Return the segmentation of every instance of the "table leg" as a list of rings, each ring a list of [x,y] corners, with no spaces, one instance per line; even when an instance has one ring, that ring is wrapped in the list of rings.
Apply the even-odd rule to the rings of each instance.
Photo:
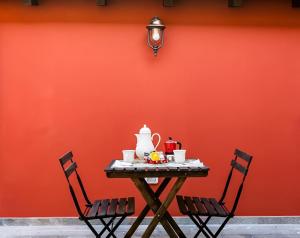
[[[178,235],[181,238],[186,238],[186,237],[182,231],[179,227],[175,220],[172,217],[169,213],[170,212],[166,211],[165,216],[172,227]]]
[[[134,233],[143,220],[150,210],[150,207],[147,205],[146,205],[140,214],[136,219],[134,223],[132,225],[129,230],[126,234],[124,238],[130,238]],[[160,183],[159,187],[155,193],[155,197],[157,197],[158,198],[164,190],[168,184],[170,182],[171,178],[165,178],[161,184]]]
[[[136,186],[139,190],[150,208],[151,208],[154,213],[158,212],[159,206],[157,201],[159,201],[152,189],[150,187],[145,180],[146,179],[140,178],[132,178],[132,179]],[[165,217],[162,217],[160,221],[166,231],[170,237],[177,237],[177,235],[175,231],[173,229],[171,225],[170,225]],[[145,237],[150,237],[151,234],[147,235],[149,236],[142,236]]]
[[[166,209],[166,211],[164,215],[165,216],[167,220],[170,224],[179,237],[186,237],[175,221],[172,217]],[[154,193],[149,184],[143,179],[141,179],[141,182],[147,191],[156,201],[157,206],[158,208],[161,207],[162,204],[157,195],[156,197],[156,193]],[[157,212],[153,210],[154,214],[155,213]]]
[[[167,209],[184,183],[186,179],[186,177],[179,177],[174,185],[171,190],[166,199],[159,208],[156,212],[156,213],[153,219],[147,228],[145,232],[142,237],[143,238],[145,238],[150,237],[155,228],[158,224],[160,222],[164,221],[164,219],[168,220],[165,215]]]

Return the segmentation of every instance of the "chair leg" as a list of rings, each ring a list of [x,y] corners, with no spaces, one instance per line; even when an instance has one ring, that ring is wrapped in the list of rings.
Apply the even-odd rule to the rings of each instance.
[[[198,226],[199,230],[195,235],[194,238],[198,237],[202,231],[206,238],[213,237],[213,238],[217,238],[217,237],[223,229],[227,223],[232,217],[231,216],[227,216],[226,218],[218,229],[215,234],[211,231],[207,225],[207,224],[211,217],[208,217],[204,222],[199,216],[195,215],[196,219],[191,215],[189,215],[193,222]]]
[[[125,218],[127,216],[122,216],[120,219],[114,226],[106,237],[107,238],[109,238],[111,236],[115,237],[114,233],[116,230],[121,224]]]
[[[114,222],[115,217],[111,218],[108,222],[107,224],[103,219],[100,219],[104,226],[104,227],[98,235],[97,237],[99,237],[99,238],[103,235],[106,230],[109,232],[112,230],[109,228],[110,224],[112,224],[113,220]]]
[[[215,234],[215,237],[217,237],[227,223],[231,218],[231,216],[230,216],[226,217],[226,218]]]
[[[201,225],[198,232],[196,233],[195,238],[199,236],[205,227],[202,225]],[[204,222],[205,226],[211,218],[211,216],[207,217],[207,218]],[[196,215],[196,217],[199,221],[200,217],[197,217]]]
[[[207,234],[207,233],[204,229],[203,231],[203,226],[192,216],[194,215],[189,215],[189,216],[191,219],[199,229],[199,231],[195,234],[194,238],[197,238],[201,232],[201,230],[206,238],[210,238],[209,234]]]
[[[200,228],[194,236],[194,238],[196,238],[200,235],[201,231]]]
[[[104,219],[100,218],[98,219],[101,221],[104,226],[104,227],[99,234],[100,238],[102,234],[107,230],[109,232],[111,232],[111,229],[109,227],[110,224],[114,224],[112,223],[115,218],[112,218],[107,224]],[[112,234],[113,238],[118,238],[113,234]]]
[[[89,221],[84,219],[85,220],[83,220],[90,229],[94,234],[97,238],[98,237],[98,233],[97,232],[94,228]]]
[[[207,231],[211,237],[215,237],[211,230],[208,228],[207,224],[211,217],[208,217],[205,222],[198,216],[196,214],[195,218],[196,217],[199,223],[200,225],[201,223],[201,229],[200,234],[202,230],[203,233],[205,228],[206,233]]]

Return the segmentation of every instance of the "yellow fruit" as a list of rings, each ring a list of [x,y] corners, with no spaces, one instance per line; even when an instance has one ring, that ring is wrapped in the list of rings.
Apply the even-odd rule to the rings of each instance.
[[[160,159],[159,154],[156,152],[151,152],[150,155],[151,160],[154,161],[159,161]]]

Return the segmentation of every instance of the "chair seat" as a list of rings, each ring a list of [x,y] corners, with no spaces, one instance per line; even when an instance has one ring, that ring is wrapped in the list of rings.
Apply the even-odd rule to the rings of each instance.
[[[97,200],[86,210],[85,215],[86,219],[95,219],[100,218],[115,217],[128,216],[134,214],[135,210],[135,200],[132,196],[128,198],[123,198],[109,199]]]
[[[188,214],[195,215],[206,216],[227,217],[229,214],[228,209],[223,204],[219,204],[215,198],[202,198],[196,197],[182,196],[178,195],[177,197],[177,201],[179,208],[180,212],[184,215],[190,215]]]

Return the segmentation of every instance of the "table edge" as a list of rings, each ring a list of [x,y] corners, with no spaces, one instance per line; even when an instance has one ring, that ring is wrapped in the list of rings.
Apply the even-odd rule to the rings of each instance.
[[[108,178],[120,178],[149,177],[205,177],[207,176],[210,169],[210,168],[206,166],[201,168],[201,170],[184,170],[180,171],[176,170],[166,171],[154,171],[156,170],[149,171],[137,170],[125,171],[121,169],[112,169],[111,167],[116,160],[112,160],[110,163],[104,170],[105,173]]]

